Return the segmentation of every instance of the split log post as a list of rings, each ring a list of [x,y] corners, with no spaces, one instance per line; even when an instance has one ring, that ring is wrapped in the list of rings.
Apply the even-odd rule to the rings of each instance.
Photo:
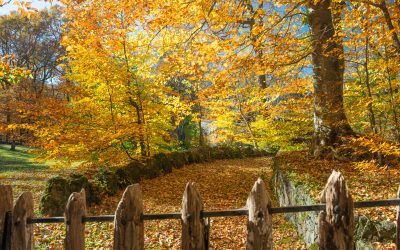
[[[85,238],[84,231],[85,227],[84,223],[82,219],[86,216],[86,201],[85,192],[83,188],[80,193],[75,192],[71,194],[68,200],[66,207],[65,212],[66,236],[64,244],[66,250],[85,250]]]
[[[11,250],[12,236],[12,211],[8,211],[6,214],[5,223],[4,234],[2,247],[4,247],[0,249],[5,250]]]
[[[201,213],[203,209],[203,203],[199,193],[195,185],[196,184],[192,182],[187,183],[183,196],[182,205],[181,221],[182,223],[182,250],[202,250],[206,249],[206,239],[209,237],[205,234],[209,231],[206,228],[206,220],[201,218]]]
[[[259,178],[255,183],[251,191],[247,200],[246,205],[248,209],[248,222],[247,227],[248,231],[247,238],[246,249],[251,250],[268,250],[273,249],[272,232],[272,218],[269,212],[269,208],[271,207],[271,201],[269,196],[266,190],[264,182]]]
[[[0,249],[5,249],[6,239],[6,217],[7,212],[13,211],[12,210],[13,202],[12,187],[9,185],[0,185]]]
[[[343,176],[342,176],[340,172],[333,171],[327,182],[320,199],[321,203],[326,203],[326,210],[321,212],[319,216],[319,249],[324,250],[332,249],[343,250],[355,250],[354,240],[353,242],[354,224],[353,201]]]
[[[30,250],[34,249],[34,244],[33,225],[27,223],[28,218],[33,218],[34,214],[34,204],[33,197],[31,192],[25,192],[21,194],[17,200],[13,209],[12,222],[12,239],[11,250]]]
[[[397,206],[396,223],[396,250],[400,250],[400,206]],[[399,186],[397,194],[397,199],[400,199],[400,186]]]
[[[135,184],[127,187],[123,194],[122,198],[119,203],[116,210],[115,214],[114,225],[114,250],[144,250],[144,225],[141,216],[143,212],[143,205],[142,194],[141,189],[139,184]]]

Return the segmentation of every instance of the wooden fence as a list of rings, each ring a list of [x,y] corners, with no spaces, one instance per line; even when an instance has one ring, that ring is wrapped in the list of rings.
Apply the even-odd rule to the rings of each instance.
[[[353,208],[400,205],[399,192],[396,199],[373,201],[353,202],[343,176],[338,172],[333,171],[321,195],[321,204],[289,207],[272,207],[270,198],[262,180],[258,179],[255,183],[247,199],[246,207],[241,209],[221,211],[203,211],[203,203],[195,184],[191,182],[187,184],[183,196],[181,213],[155,214],[144,214],[141,189],[138,183],[127,187],[117,207],[115,215],[87,216],[84,191],[77,193],[72,193],[66,206],[64,217],[35,218],[33,211],[33,198],[31,192],[25,192],[13,203],[11,186],[0,186],[0,248],[5,250],[14,249],[28,250],[34,248],[34,242],[33,225],[37,223],[66,223],[66,234],[64,242],[65,249],[72,250],[80,250],[85,248],[85,241],[84,234],[85,222],[102,221],[114,221],[114,248],[119,250],[144,249],[144,220],[180,219],[182,226],[182,236],[181,241],[182,249],[208,249],[208,239],[210,228],[208,217],[243,216],[248,216],[247,229],[248,227],[246,249],[273,249],[272,228],[271,214],[313,211],[320,211],[319,222],[319,241],[320,249],[354,249],[353,235],[354,231]],[[397,250],[399,243],[399,208],[397,214]]]

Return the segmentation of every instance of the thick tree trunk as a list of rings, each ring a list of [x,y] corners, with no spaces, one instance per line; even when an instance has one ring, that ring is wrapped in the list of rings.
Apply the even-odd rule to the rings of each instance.
[[[343,46],[341,37],[335,34],[335,21],[340,21],[340,12],[337,10],[342,6],[334,6],[330,0],[324,0],[314,4],[310,1],[311,12],[309,18],[312,35],[312,40],[313,52],[312,57],[314,76],[314,130],[313,141],[311,150],[314,156],[318,157],[323,155],[327,150],[340,144],[340,137],[352,134],[352,130],[347,120],[344,109],[343,100],[343,81],[344,67]]]

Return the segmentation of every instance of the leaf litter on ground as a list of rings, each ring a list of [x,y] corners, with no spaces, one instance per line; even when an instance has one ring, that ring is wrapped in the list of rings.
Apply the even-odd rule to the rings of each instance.
[[[172,173],[150,180],[144,180],[140,182],[143,194],[144,204],[144,212],[150,214],[158,213],[179,212],[181,208],[182,196],[186,183],[192,181],[196,183],[203,201],[205,210],[218,210],[235,209],[244,207],[249,193],[258,177],[262,177],[270,193],[273,194],[269,182],[272,176],[272,161],[270,157],[262,157],[260,158],[250,158],[231,160],[220,160],[206,163],[189,165],[179,169],[174,169]],[[246,217],[235,217],[211,218],[210,243],[210,249],[245,249],[246,235]],[[160,220],[158,221],[145,221],[145,249],[180,249],[181,225],[179,220]],[[307,249],[292,225],[285,220],[282,215],[273,215],[273,234],[275,249]],[[86,223],[86,248],[91,249],[112,249],[113,227],[112,223]],[[64,226],[60,224],[35,226],[36,244],[39,248],[44,246],[48,249],[58,249],[62,247],[62,240],[64,236]],[[90,207],[88,211],[90,215],[113,214],[122,195],[122,191],[116,195],[108,197],[102,201],[101,205]]]

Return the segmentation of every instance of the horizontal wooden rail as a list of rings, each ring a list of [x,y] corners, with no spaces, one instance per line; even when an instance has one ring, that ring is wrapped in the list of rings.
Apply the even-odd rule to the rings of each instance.
[[[210,217],[220,217],[243,216],[248,215],[248,209],[244,208],[240,208],[242,209],[229,210],[219,211],[203,211],[202,214],[201,214],[203,218]]]
[[[181,219],[181,213],[168,213],[164,214],[144,214],[141,216],[142,220],[155,220],[172,219]]]
[[[287,213],[303,212],[314,211],[321,211],[325,209],[325,204],[316,204],[312,205],[293,206],[283,207],[279,207],[269,208],[270,214]],[[244,208],[239,209],[218,211],[202,211],[201,216],[202,218],[211,217],[225,217],[244,216],[248,216],[248,209]],[[400,206],[400,199],[389,199],[387,200],[365,201],[354,202],[354,208],[370,208],[375,207],[396,206]],[[166,213],[164,214],[142,214],[142,220],[154,220],[177,219],[181,219],[181,213]],[[28,224],[45,223],[64,223],[64,217],[48,217],[46,218],[29,218],[27,222]],[[104,215],[102,216],[87,216],[82,218],[82,222],[112,222],[116,216],[112,215]]]
[[[270,212],[271,214],[280,213],[289,213],[300,212],[317,211],[321,211],[325,209],[325,204],[315,204],[311,205],[293,206],[284,207],[280,207],[270,208]],[[371,208],[376,207],[395,206],[399,206],[400,204],[400,199],[388,199],[386,200],[364,201],[362,201],[354,202],[354,208]]]

